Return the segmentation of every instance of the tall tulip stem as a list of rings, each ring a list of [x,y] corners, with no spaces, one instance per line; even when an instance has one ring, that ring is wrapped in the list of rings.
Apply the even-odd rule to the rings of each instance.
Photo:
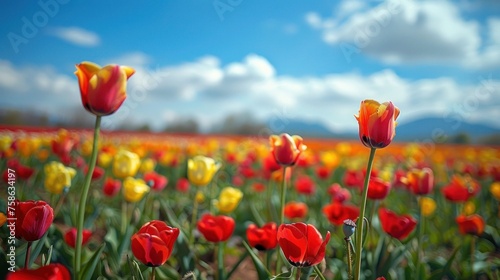
[[[218,269],[218,278],[219,280],[223,280],[225,279],[224,272],[224,242],[219,242],[218,247],[217,261]]]
[[[315,271],[317,276],[322,280],[326,280],[326,279],[319,268],[317,264],[315,267],[314,265],[314,271]]]
[[[416,265],[417,273],[416,271],[417,278],[415,279],[420,279],[420,270],[421,260],[424,256],[423,255],[424,249],[423,251],[423,246],[422,242],[424,230],[424,220],[422,204],[420,203],[419,202],[420,208],[420,219],[418,227],[418,241],[417,254]],[[419,200],[422,198],[418,198]]]
[[[151,280],[155,280],[155,276],[156,272],[155,273],[156,267],[153,266],[152,269],[151,277],[150,278]]]
[[[359,217],[357,221],[356,234],[356,241],[355,264],[355,279],[358,280],[362,277],[360,275],[361,273],[361,255],[363,242],[362,237],[363,239],[363,231],[365,212],[367,197],[369,181],[371,173],[374,158],[376,150],[376,148],[371,148],[365,177],[361,204]]]
[[[98,142],[101,120],[101,116],[96,116],[93,140],[92,152],[89,165],[88,171],[86,175],[85,180],[84,186],[81,195],[79,203],[77,219],[77,234],[75,252],[75,277],[77,280],[80,274],[82,254],[82,247],[83,233],[82,235],[84,224],[85,208],[88,194],[93,173],[95,168],[97,156],[98,148]]]
[[[287,185],[286,182],[286,172],[287,168],[285,165],[283,168],[282,184],[280,202],[280,225],[284,224],[284,209],[286,201],[286,189]],[[280,274],[281,272],[281,258],[280,251],[278,248],[277,253],[276,270],[276,274]]]
[[[30,240],[27,244],[26,254],[25,261],[25,269],[29,269],[29,264],[31,249],[32,242]]]

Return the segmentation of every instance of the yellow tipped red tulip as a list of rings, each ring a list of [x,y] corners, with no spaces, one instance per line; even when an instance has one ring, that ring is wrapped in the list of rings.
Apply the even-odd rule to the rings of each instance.
[[[271,151],[275,158],[278,163],[283,166],[293,166],[297,161],[301,153],[307,149],[307,146],[304,145],[302,137],[296,135],[292,136],[285,133],[280,135],[270,135],[270,141]]]
[[[75,66],[77,69],[75,75],[78,77],[82,103],[86,110],[97,116],[104,116],[112,114],[119,108],[126,98],[126,85],[127,79],[135,73],[134,69],[126,66],[112,65],[108,65],[102,68],[98,65],[91,62],[83,62]]]
[[[392,102],[388,102],[380,103],[374,100],[363,100],[360,106],[359,115],[355,115],[356,118],[359,124],[359,138],[366,147],[375,148],[384,148],[390,144],[395,135],[396,120],[400,113],[399,109],[392,104]]]

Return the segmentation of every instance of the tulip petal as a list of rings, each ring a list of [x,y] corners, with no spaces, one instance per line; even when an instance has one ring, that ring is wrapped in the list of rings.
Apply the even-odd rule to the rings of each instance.
[[[307,250],[308,241],[306,235],[307,225],[300,223],[295,224],[282,224],[278,229],[277,238],[280,246],[285,256],[290,263],[295,266],[302,266]]]

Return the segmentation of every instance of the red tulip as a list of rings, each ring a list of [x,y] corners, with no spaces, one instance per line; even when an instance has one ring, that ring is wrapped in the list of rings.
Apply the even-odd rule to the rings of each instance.
[[[356,220],[359,215],[359,208],[351,205],[345,205],[338,202],[333,202],[325,206],[322,208],[323,213],[332,224],[338,226],[343,225],[344,220],[348,219],[352,220]]]
[[[189,181],[188,179],[184,178],[179,178],[176,184],[176,190],[180,192],[184,193],[188,191],[190,186]]]
[[[329,178],[330,174],[330,170],[325,166],[320,166],[316,168],[316,174],[319,179],[325,180]]]
[[[434,185],[434,178],[432,169],[428,168],[424,168],[422,169],[413,169],[408,172],[407,177],[407,182],[408,186],[412,192],[416,195],[423,195],[431,193],[433,189]]]
[[[295,187],[296,191],[300,194],[311,195],[315,192],[315,184],[313,180],[309,177],[304,175],[304,176],[299,177],[295,182]]]
[[[64,239],[67,245],[73,248],[75,248],[77,232],[77,230],[76,228],[72,228],[65,232]],[[91,236],[92,236],[92,231],[85,229],[83,229],[83,234],[82,245],[84,245],[89,241]]]
[[[56,140],[56,139],[52,140],[51,144],[52,152],[60,158],[68,158],[70,157],[70,153],[73,148],[76,144],[74,140],[69,137],[61,137],[61,138]]]
[[[119,192],[121,188],[121,181],[112,179],[113,178],[107,178],[103,186],[103,193],[107,196],[112,197],[119,193]]]
[[[282,166],[294,166],[302,152],[308,148],[302,143],[303,139],[299,136],[295,135],[291,136],[287,134],[282,134],[279,136],[275,135],[271,135],[270,138],[271,152],[273,153],[274,157],[278,163]]]
[[[7,274],[6,280],[27,280],[25,279],[34,280],[71,280],[71,275],[69,271],[66,267],[61,264],[53,263],[33,270],[29,270],[23,269]]]
[[[399,109],[390,102],[380,103],[374,100],[363,100],[360,106],[359,115],[355,115],[359,125],[359,136],[361,141],[366,147],[375,148],[383,148],[389,145],[393,139],[395,135],[396,120],[400,113]]]
[[[485,223],[484,219],[480,216],[476,214],[468,216],[461,215],[456,218],[456,222],[457,222],[459,228],[459,232],[464,235],[467,234],[477,235],[481,235],[484,231],[485,227]]]
[[[337,183],[333,183],[327,190],[327,193],[331,196],[332,200],[332,202],[337,202],[342,203],[342,202],[350,200],[351,196],[350,192],[346,189],[341,187],[341,185]]]
[[[284,208],[284,216],[290,220],[297,219],[301,219],[305,217],[307,215],[308,211],[308,207],[305,203],[299,202],[291,201],[287,203],[286,204]]]
[[[442,188],[442,192],[446,199],[453,202],[464,202],[478,193],[480,189],[478,182],[468,176],[464,176],[454,175],[450,184]]]
[[[312,224],[296,223],[291,224],[282,224],[278,229],[277,238],[280,246],[286,258],[292,266],[301,267],[305,267],[317,265],[324,259],[326,246],[330,238],[330,232],[327,232],[326,237],[324,241],[318,230]]]
[[[343,181],[344,179],[344,185],[348,187],[356,188],[361,191],[363,187],[364,181],[364,176],[362,171],[354,170],[347,170],[345,171]]]
[[[389,210],[384,208],[379,208],[379,217],[382,227],[385,232],[391,236],[400,240],[405,238],[412,232],[415,227],[417,223],[415,219],[409,215],[400,215],[400,216]]]
[[[103,176],[105,172],[104,169],[98,166],[95,166],[94,170],[92,174],[91,178],[93,181],[98,180]],[[88,166],[85,166],[84,171],[85,176],[88,172]]]
[[[168,260],[172,252],[174,244],[180,232],[179,229],[168,226],[164,221],[154,220],[143,225],[131,238],[131,248],[134,255],[137,259],[147,266],[154,267],[162,265]]]
[[[54,220],[53,208],[44,201],[36,201],[31,200],[23,202],[16,201],[15,212],[8,211],[8,218],[17,218],[15,231],[16,235],[16,238],[23,238],[27,241],[34,241],[40,239],[46,232]]]
[[[235,227],[235,223],[234,219],[228,216],[218,215],[220,216],[214,216],[210,214],[204,214],[197,224],[197,229],[201,232],[205,239],[211,242],[220,242],[225,241],[229,239],[233,232]]]
[[[148,172],[144,174],[143,180],[151,187],[151,189],[158,192],[162,190],[166,187],[168,183],[168,179],[166,177],[159,174],[153,171],[152,172]]]
[[[281,167],[279,163],[276,160],[274,156],[272,150],[263,160],[263,161],[262,165],[265,172],[271,173],[280,169]]]
[[[250,245],[251,246],[259,250],[270,250],[275,248],[277,244],[277,226],[274,222],[270,222],[265,224],[262,228],[258,228],[255,224],[250,224],[246,231],[246,235]]]
[[[369,199],[376,200],[381,200],[385,198],[388,194],[390,190],[390,184],[377,177],[370,177],[368,190],[368,194],[367,195]]]
[[[30,178],[33,174],[34,173],[34,169],[24,165],[20,163],[17,159],[13,158],[14,159],[9,159],[7,162],[7,167],[14,170],[16,174],[16,177],[26,180]],[[8,170],[5,170],[4,175],[4,181],[8,183]]]
[[[77,65],[75,74],[78,78],[82,102],[85,109],[96,116],[104,116],[112,114],[120,107],[126,98],[126,85],[127,79],[134,74],[135,70],[129,67],[114,65],[108,65],[101,68],[100,66],[90,62],[83,62]]]
[[[260,182],[256,182],[252,184],[252,190],[256,192],[263,192],[266,188],[266,186],[262,183]]]

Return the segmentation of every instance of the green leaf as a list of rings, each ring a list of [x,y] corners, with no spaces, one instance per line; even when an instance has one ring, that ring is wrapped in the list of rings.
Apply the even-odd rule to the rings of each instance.
[[[290,270],[290,271],[285,272],[272,277],[273,278],[269,278],[272,280],[277,279],[290,279],[292,278],[295,267],[292,267]]]
[[[260,280],[264,280],[269,279],[271,275],[270,273],[265,267],[262,263],[258,256],[254,253],[252,249],[246,242],[247,241],[243,241],[243,244],[245,248],[249,254],[252,259],[253,262],[258,274],[258,276]]]
[[[91,280],[94,273],[95,268],[100,259],[101,254],[103,251],[107,243],[103,243],[99,248],[99,249],[95,251],[93,255],[89,260],[84,267],[82,271],[81,280]]]

